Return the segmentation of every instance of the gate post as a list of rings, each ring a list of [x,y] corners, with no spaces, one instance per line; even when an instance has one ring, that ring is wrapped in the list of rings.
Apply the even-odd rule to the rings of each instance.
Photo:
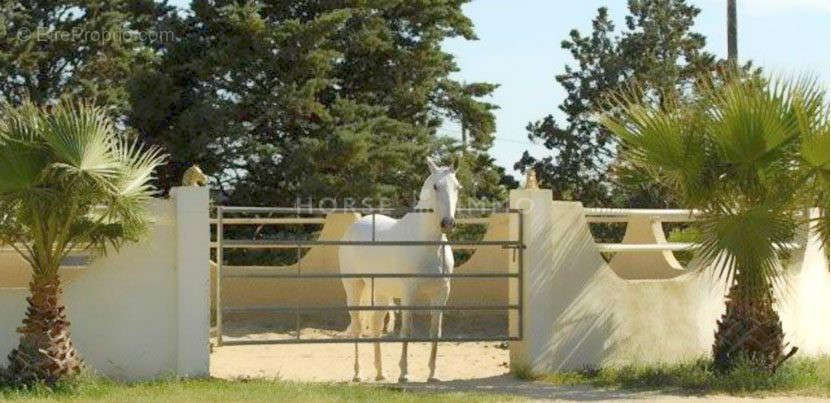
[[[511,215],[510,231],[512,240],[519,239],[520,227],[525,248],[518,251],[523,254],[522,280],[517,283],[523,288],[520,293],[517,286],[509,287],[509,305],[522,304],[522,309],[518,311],[512,310],[509,316],[509,334],[517,336],[522,325],[522,340],[510,342],[510,358],[512,367],[529,369],[533,371],[541,369],[545,364],[540,360],[546,356],[547,343],[551,340],[553,321],[551,313],[546,307],[552,301],[556,288],[553,278],[554,255],[552,241],[554,226],[552,211],[552,191],[545,189],[519,189],[510,191],[510,207],[522,210],[522,226],[517,215]]]
[[[176,214],[176,268],[177,290],[177,327],[176,360],[177,376],[205,376],[209,375],[210,277],[209,255],[210,241],[208,187],[176,187],[171,190],[171,197],[175,200]]]

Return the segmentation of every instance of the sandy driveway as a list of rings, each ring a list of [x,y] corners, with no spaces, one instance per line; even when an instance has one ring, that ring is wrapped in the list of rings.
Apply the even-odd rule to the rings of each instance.
[[[632,401],[645,399],[659,401],[759,401],[767,399],[738,399],[727,396],[713,396],[701,397],[665,394],[657,392],[638,392],[598,389],[587,387],[571,387],[553,386],[538,382],[521,381],[508,374],[508,351],[498,347],[498,343],[443,343],[439,345],[439,355],[437,365],[437,375],[442,382],[426,384],[429,345],[425,343],[410,343],[410,383],[401,387],[410,389],[444,391],[472,391],[516,395],[539,401],[576,400],[599,400]],[[346,382],[352,378],[353,346],[348,344],[312,344],[308,345],[251,346],[226,346],[214,349],[211,359],[211,372],[213,376],[232,379],[242,377],[259,377],[303,381]],[[399,343],[382,344],[383,363],[387,382],[393,382],[399,375],[398,360],[401,348]],[[372,363],[372,345],[362,344],[360,348],[361,378],[367,383],[374,383],[374,367]],[[827,402],[827,399],[795,399],[773,398],[766,401],[779,401],[783,400]]]

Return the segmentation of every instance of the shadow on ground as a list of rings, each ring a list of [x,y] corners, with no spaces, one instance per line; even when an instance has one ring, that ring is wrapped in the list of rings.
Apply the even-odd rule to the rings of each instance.
[[[391,385],[392,388],[411,391],[450,392],[474,392],[510,395],[533,399],[549,400],[550,399],[591,401],[595,400],[640,399],[646,399],[658,397],[660,392],[601,389],[585,386],[560,386],[547,384],[539,382],[517,380],[511,373],[502,375],[482,378],[441,382],[413,382],[406,384]]]

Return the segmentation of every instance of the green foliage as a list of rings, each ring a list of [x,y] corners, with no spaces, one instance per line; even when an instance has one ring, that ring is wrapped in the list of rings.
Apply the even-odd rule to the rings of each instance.
[[[495,189],[505,175],[484,152],[490,147],[494,128],[492,105],[478,99],[493,92],[494,84],[478,83],[463,85],[448,78],[457,69],[452,56],[442,51],[440,42],[451,37],[475,38],[470,20],[461,12],[461,1],[345,1],[341,2],[307,1],[246,2],[197,0],[191,4],[193,15],[173,18],[170,24],[177,33],[175,42],[166,44],[158,66],[146,69],[130,86],[132,109],[128,120],[147,141],[166,147],[173,161],[160,172],[159,184],[164,190],[178,183],[182,173],[191,163],[198,163],[232,204],[290,205],[334,197],[341,205],[346,198],[387,198],[392,205],[410,204],[426,172],[423,158],[436,152],[444,153],[457,146],[434,135],[443,119],[465,120],[473,137],[472,176],[492,194],[502,197],[504,189]]]
[[[28,102],[18,107],[3,104],[0,125],[0,185],[0,242],[14,247],[31,264],[36,275],[51,275],[55,273],[63,257],[72,249],[104,251],[109,247],[117,247],[125,240],[135,240],[146,228],[148,221],[144,209],[154,191],[150,184],[153,169],[164,161],[158,148],[143,148],[135,141],[120,135],[103,109],[83,104],[75,104],[64,101],[48,112]]]
[[[749,395],[791,394],[828,397],[830,373],[827,356],[795,358],[787,362],[773,375],[765,371],[760,371],[752,364],[747,362],[739,363],[733,370],[726,374],[714,370],[712,361],[704,359],[672,365],[633,365],[569,372],[560,372],[537,377],[543,381],[558,385],[591,385],[596,387],[644,390],[662,390],[681,393],[702,394],[725,393],[738,396]]]
[[[512,364],[511,369],[511,374],[518,379],[528,381],[533,381],[538,380],[543,378],[543,375],[535,373],[530,366],[526,365],[518,365]]]
[[[155,55],[148,42],[140,39],[161,36],[155,31],[157,19],[172,9],[168,6],[148,0],[78,0],[66,1],[39,0],[26,2],[0,1],[0,97],[0,101],[18,105],[27,100],[42,105],[55,101],[63,95],[77,96],[122,111],[126,104],[125,84],[135,67],[149,63]]]
[[[626,161],[650,179],[668,187],[683,205],[702,210],[703,219],[693,224],[700,235],[701,248],[699,252],[705,264],[718,261],[723,269],[722,274],[731,279],[739,267],[743,276],[739,292],[751,296],[767,293],[769,286],[779,275],[777,249],[787,248],[800,221],[795,216],[818,203],[828,217],[827,179],[817,178],[828,172],[827,158],[824,166],[807,163],[801,152],[805,143],[811,143],[828,136],[829,123],[825,93],[821,86],[810,80],[789,81],[778,79],[770,81],[738,75],[718,84],[704,77],[690,100],[667,102],[660,106],[642,102],[638,96],[625,95],[618,99],[619,116],[604,115],[602,123],[618,136],[627,147],[625,154]]]
[[[552,155],[538,160],[525,153],[515,165],[518,170],[536,169],[541,183],[553,190],[556,199],[581,201],[588,206],[667,207],[674,204],[673,198],[659,187],[630,177],[634,174],[616,162],[618,145],[615,137],[597,121],[597,116],[606,110],[606,96],[634,82],[642,86],[644,99],[659,104],[681,97],[702,73],[716,71],[720,65],[713,56],[704,50],[705,38],[691,29],[700,10],[683,0],[629,0],[624,30],[618,34],[606,8],[600,8],[592,24],[592,32],[586,36],[573,29],[561,47],[571,53],[576,66],[566,66],[565,71],[555,78],[568,95],[558,109],[565,115],[565,122],[558,122],[552,114],[528,125],[529,139],[542,141],[544,146],[552,151]]]
[[[802,153],[805,143],[813,143],[828,136],[829,124],[825,89],[810,80],[788,81],[783,79],[765,80],[759,77],[734,73],[717,80],[703,75],[691,96],[666,102],[661,105],[643,101],[639,92],[622,94],[612,103],[617,115],[605,114],[601,122],[620,138],[625,147],[623,156],[632,169],[641,172],[645,179],[665,186],[684,205],[701,211],[701,218],[693,223],[700,247],[695,251],[703,267],[715,266],[719,276],[728,283],[727,310],[718,323],[713,352],[717,365],[723,370],[733,367],[741,356],[748,357],[761,368],[773,373],[785,358],[782,326],[774,307],[773,286],[783,278],[779,252],[788,248],[799,226],[809,223],[804,212],[818,204],[823,216],[827,220],[829,204],[826,178],[817,178],[828,173],[827,159],[808,163]]]
[[[700,237],[699,231],[694,227],[687,226],[683,228],[675,228],[670,231],[667,237],[667,241],[673,243],[695,243],[699,241]],[[681,264],[686,266],[690,262],[694,256],[694,252],[690,251],[673,252],[673,254]]]

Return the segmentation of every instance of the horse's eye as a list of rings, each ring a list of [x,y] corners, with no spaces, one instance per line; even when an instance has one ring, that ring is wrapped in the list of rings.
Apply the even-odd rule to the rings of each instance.
[[[438,190],[438,188],[437,184],[434,184],[433,188],[435,189],[433,190]]]

